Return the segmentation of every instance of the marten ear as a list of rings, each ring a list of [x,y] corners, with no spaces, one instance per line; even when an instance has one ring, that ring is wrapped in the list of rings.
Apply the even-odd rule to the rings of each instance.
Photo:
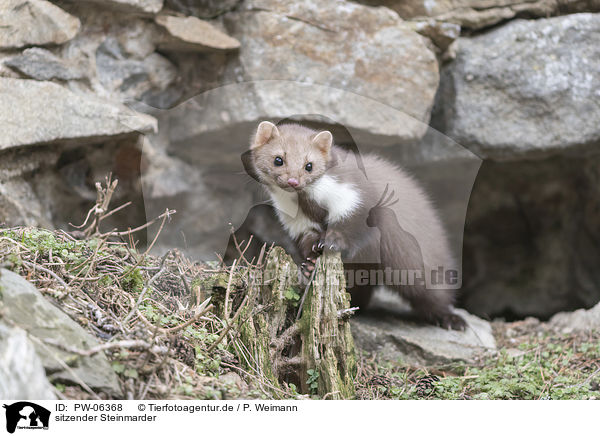
[[[332,134],[328,131],[321,131],[313,138],[312,142],[324,155],[328,156],[331,150],[333,139]]]
[[[254,149],[264,145],[272,139],[279,137],[280,135],[279,131],[276,126],[272,123],[267,121],[262,121],[259,125],[255,136],[249,149]]]

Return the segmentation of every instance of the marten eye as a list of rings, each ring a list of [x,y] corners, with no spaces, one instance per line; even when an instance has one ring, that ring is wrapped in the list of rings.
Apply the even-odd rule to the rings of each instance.
[[[310,162],[306,164],[305,168],[307,172],[311,172],[312,170],[312,163]]]
[[[282,166],[284,162],[283,163],[283,159],[279,156],[277,156],[274,160],[274,165],[277,166]]]

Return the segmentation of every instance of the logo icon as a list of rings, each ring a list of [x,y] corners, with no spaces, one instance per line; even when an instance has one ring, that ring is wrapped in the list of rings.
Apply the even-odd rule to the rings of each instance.
[[[9,433],[14,433],[16,429],[48,429],[50,416],[51,412],[43,407],[31,402],[21,401],[23,402],[17,402],[10,405],[2,405],[6,410],[6,428]]]

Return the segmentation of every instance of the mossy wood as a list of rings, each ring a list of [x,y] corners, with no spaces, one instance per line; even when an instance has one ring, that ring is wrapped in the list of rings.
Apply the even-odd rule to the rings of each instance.
[[[357,371],[355,351],[348,321],[339,316],[339,312],[349,308],[349,296],[346,292],[342,263],[339,254],[328,253],[321,257],[317,263],[315,276],[307,291],[300,321],[296,320],[304,287],[298,283],[298,267],[283,249],[276,247],[269,252],[263,269],[248,269],[247,294],[238,316],[233,318],[232,331],[238,331],[241,341],[234,341],[230,344],[242,364],[259,376],[277,391],[281,389],[283,383],[295,383],[303,393],[316,394],[321,397],[335,399],[355,398],[354,379]]]
[[[355,397],[354,381],[357,371],[355,348],[348,319],[340,316],[341,312],[350,307],[350,296],[346,291],[346,287],[343,264],[339,255],[331,253],[323,256],[319,259],[315,276],[307,292],[300,324],[300,330],[302,345],[302,356],[307,369],[314,369],[318,375],[318,394],[336,399],[346,399]]]

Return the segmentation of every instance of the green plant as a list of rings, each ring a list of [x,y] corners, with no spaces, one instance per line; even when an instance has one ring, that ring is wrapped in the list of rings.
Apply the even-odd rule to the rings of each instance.
[[[307,385],[313,395],[317,393],[318,388],[318,384],[319,374],[315,369],[308,369],[307,372],[308,377],[307,380]]]

